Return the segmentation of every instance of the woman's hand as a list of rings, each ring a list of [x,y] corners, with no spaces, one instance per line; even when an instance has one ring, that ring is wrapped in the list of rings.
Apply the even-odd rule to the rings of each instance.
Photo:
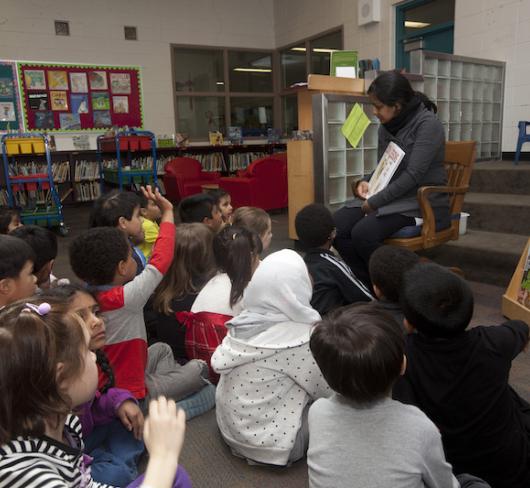
[[[120,406],[117,411],[117,415],[126,429],[133,432],[134,436],[137,440],[141,440],[144,426],[144,417],[138,405],[133,400],[125,400]]]
[[[368,214],[375,211],[376,210],[372,208],[368,202],[368,200],[365,200],[362,205],[360,209],[364,212],[362,213]]]
[[[365,200],[366,200],[367,196],[369,192],[369,184],[368,182],[363,180],[359,180],[356,184],[354,191],[354,195],[359,198]]]

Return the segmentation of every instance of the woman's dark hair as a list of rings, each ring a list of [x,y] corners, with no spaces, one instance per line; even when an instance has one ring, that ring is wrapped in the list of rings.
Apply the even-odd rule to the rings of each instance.
[[[374,96],[383,104],[389,106],[394,106],[399,103],[403,109],[407,106],[414,96],[418,97],[427,109],[435,113],[437,112],[437,105],[429,99],[426,95],[420,92],[414,91],[410,83],[406,77],[397,71],[387,71],[380,74],[371,84],[367,93]]]
[[[331,388],[345,397],[359,403],[366,403],[378,400],[388,395],[394,383],[400,375],[403,363],[405,343],[401,330],[396,326],[392,317],[372,304],[355,305],[343,307],[329,314],[320,322],[316,324],[310,339],[310,350],[325,379]]]
[[[246,287],[252,278],[254,260],[263,250],[261,240],[257,234],[241,227],[229,226],[221,230],[215,237],[213,243],[213,249],[216,262],[218,267],[222,272],[226,272],[231,281],[230,306],[233,307],[241,298]]]
[[[69,309],[77,293],[81,293],[92,296],[96,300],[95,296],[86,288],[76,284],[67,284],[48,289],[38,295],[38,299],[37,303],[47,302],[52,306],[52,311],[61,314],[71,313]],[[107,356],[103,350],[100,349],[95,351],[96,355],[96,363],[107,377],[107,381],[103,387],[98,390],[103,394],[115,385],[115,378],[114,373]]]

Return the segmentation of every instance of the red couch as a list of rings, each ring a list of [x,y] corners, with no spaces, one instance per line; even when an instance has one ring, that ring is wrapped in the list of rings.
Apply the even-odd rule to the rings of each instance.
[[[216,172],[203,172],[201,163],[196,159],[185,157],[178,157],[171,160],[166,164],[163,179],[167,198],[172,201],[176,202],[188,196],[202,192],[201,186],[205,184],[216,184],[219,182],[220,174]]]
[[[280,154],[276,154],[254,161],[244,170],[240,171],[236,177],[221,177],[218,184],[231,195],[231,201],[234,208],[245,206],[253,206],[266,210],[279,209],[287,207],[288,203],[287,164],[287,157],[285,153]]]

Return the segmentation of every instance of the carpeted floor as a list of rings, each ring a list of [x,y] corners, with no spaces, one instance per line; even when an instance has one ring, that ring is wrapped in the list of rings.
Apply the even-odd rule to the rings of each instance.
[[[250,466],[244,461],[233,456],[220,437],[216,424],[215,411],[211,412],[188,422],[185,445],[180,462],[188,471],[195,487],[200,488],[218,487],[243,488],[295,488],[307,486],[307,466],[305,460],[299,462],[288,468],[274,468]],[[475,300],[475,312],[472,325],[498,325],[504,320],[500,312],[501,299],[504,289],[483,283],[471,282]],[[75,279],[68,265],[68,246],[72,239],[87,227],[89,206],[65,208],[65,221],[71,232],[66,238],[59,238],[59,254],[54,269],[55,276]],[[511,378],[512,385],[526,400],[530,401],[530,358],[528,353],[522,353],[513,363]],[[269,253],[293,245],[287,236],[287,213],[272,214],[274,238]]]

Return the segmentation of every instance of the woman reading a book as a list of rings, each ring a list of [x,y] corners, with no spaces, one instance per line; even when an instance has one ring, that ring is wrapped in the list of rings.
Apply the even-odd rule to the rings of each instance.
[[[368,261],[373,251],[402,227],[420,225],[422,216],[417,198],[417,188],[427,185],[447,185],[447,175],[443,164],[445,143],[444,130],[436,115],[436,105],[423,94],[413,90],[408,80],[401,74],[395,71],[381,73],[373,82],[368,90],[374,114],[381,122],[378,135],[378,160],[384,159],[390,167],[395,163],[397,168],[387,185],[383,187],[370,179],[375,172],[357,181],[354,188],[355,198],[333,214],[338,233],[333,244],[358,278],[369,284]],[[450,223],[448,197],[444,194],[433,194],[430,198],[438,228],[448,227]],[[371,187],[377,187],[375,192],[370,191]]]

